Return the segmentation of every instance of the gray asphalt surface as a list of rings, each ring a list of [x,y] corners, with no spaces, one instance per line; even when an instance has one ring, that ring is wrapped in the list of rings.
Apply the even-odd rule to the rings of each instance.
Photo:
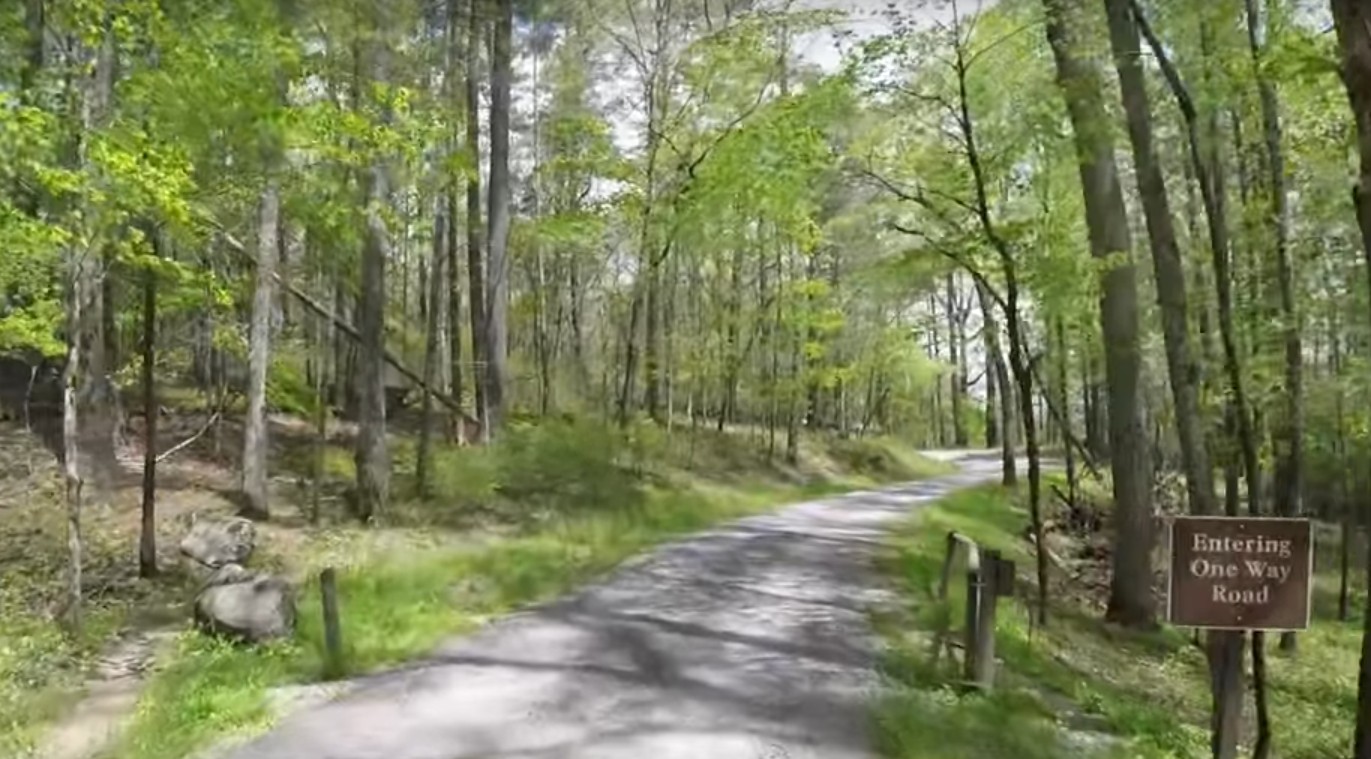
[[[603,582],[561,600],[502,620],[468,637],[453,640],[417,665],[365,679],[338,700],[288,716],[275,730],[226,754],[233,759],[870,759],[868,702],[878,681],[873,668],[876,646],[865,610],[882,599],[870,562],[889,523],[919,504],[997,475],[997,459],[977,456],[960,460],[958,475],[794,505],[773,514],[745,519],[664,547],[625,564]]]

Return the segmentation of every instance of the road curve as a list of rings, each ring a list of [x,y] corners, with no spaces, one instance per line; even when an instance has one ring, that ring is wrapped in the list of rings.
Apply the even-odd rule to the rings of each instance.
[[[744,519],[660,548],[623,565],[604,581],[558,601],[507,618],[467,637],[453,640],[416,665],[364,679],[340,699],[288,716],[272,732],[227,752],[227,759],[864,759],[870,758],[868,703],[873,690],[875,645],[865,610],[881,597],[871,573],[871,558],[890,522],[918,504],[997,475],[997,459],[974,455],[960,460],[957,474],[916,483],[798,504],[772,514]]]

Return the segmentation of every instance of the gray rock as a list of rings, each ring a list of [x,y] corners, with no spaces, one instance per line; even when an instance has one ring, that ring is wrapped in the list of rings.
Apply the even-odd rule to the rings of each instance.
[[[202,589],[215,586],[251,582],[257,578],[256,574],[246,569],[242,565],[234,563],[228,563],[212,571],[205,580]]]
[[[181,552],[202,565],[217,569],[227,564],[244,564],[255,547],[255,525],[245,518],[232,518],[226,520],[194,519],[189,532],[180,543]]]
[[[211,585],[203,589],[195,599],[194,616],[197,627],[208,633],[250,643],[261,643],[288,636],[293,632],[295,621],[294,593],[288,582],[281,578],[268,575],[253,575],[238,567],[237,571],[229,569],[220,570],[226,577],[241,572],[247,575],[246,581]]]

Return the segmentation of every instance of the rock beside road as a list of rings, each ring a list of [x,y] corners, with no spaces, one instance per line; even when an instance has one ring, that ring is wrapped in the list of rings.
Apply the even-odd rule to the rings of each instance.
[[[251,555],[255,546],[256,532],[254,524],[246,518],[232,518],[227,520],[197,519],[192,523],[189,533],[180,542],[181,553],[204,567],[215,569],[231,564],[243,565]]]
[[[196,625],[205,632],[249,643],[258,644],[289,636],[293,632],[295,623],[295,603],[293,589],[285,579],[271,575],[254,573],[236,564],[228,564],[216,570],[194,601],[194,617]]]

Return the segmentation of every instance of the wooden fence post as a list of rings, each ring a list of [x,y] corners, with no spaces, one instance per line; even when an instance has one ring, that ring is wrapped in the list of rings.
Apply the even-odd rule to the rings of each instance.
[[[967,681],[976,682],[979,669],[977,662],[977,647],[981,617],[982,597],[986,594],[979,552],[973,544],[969,544],[967,552],[965,627],[963,632],[964,658],[964,676]]]
[[[946,541],[945,555],[936,592],[936,598],[938,613],[930,654],[930,659],[933,665],[937,664],[951,625],[950,610],[947,606],[948,593],[950,582],[952,566],[954,562],[958,541],[957,533],[951,531],[947,534]]]
[[[329,679],[341,676],[343,670],[341,633],[336,584],[336,573],[333,567],[327,567],[320,572],[320,584],[324,629],[325,658],[324,663],[324,676]]]
[[[974,675],[971,679],[976,686],[989,691],[993,686],[995,670],[995,629],[997,600],[1003,589],[999,588],[1002,561],[1000,552],[995,550],[985,550],[982,557],[982,573],[983,585],[979,599],[979,609],[975,634],[975,654],[971,658],[975,664]]]

